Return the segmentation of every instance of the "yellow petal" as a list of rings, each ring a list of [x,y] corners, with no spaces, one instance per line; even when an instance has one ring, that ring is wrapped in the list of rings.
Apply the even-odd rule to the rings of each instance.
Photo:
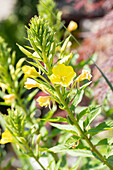
[[[24,87],[28,89],[34,88],[35,87],[39,87],[39,82],[38,84],[35,80],[28,78],[27,79],[26,83],[25,81],[25,86]]]
[[[5,132],[2,133],[2,139],[0,140],[0,144],[5,144],[6,143],[13,142],[13,137],[11,133],[6,129]]]
[[[15,95],[14,97],[14,94],[10,94],[6,95],[3,97],[5,101],[5,103],[11,103],[14,99]]]
[[[55,67],[54,67],[52,71],[53,71],[53,73],[50,77],[51,82],[54,84],[62,84],[60,85],[67,87],[65,86],[69,86],[76,74],[71,66],[66,66],[63,64],[59,64]]]
[[[85,70],[82,70],[82,74],[80,74],[80,75],[77,79],[77,81],[82,81],[86,79],[90,80],[92,76],[89,71]]]
[[[46,106],[50,104],[50,96],[41,96],[39,97],[38,97],[37,101],[41,107]]]
[[[22,67],[22,71],[23,71],[26,77],[30,77],[34,78],[38,77],[39,74],[34,67],[28,66],[27,67],[26,65]]]

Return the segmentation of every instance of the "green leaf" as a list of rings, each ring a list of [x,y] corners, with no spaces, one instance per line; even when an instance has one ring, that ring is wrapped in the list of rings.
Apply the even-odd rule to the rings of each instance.
[[[95,111],[102,106],[100,105],[98,106],[90,106],[83,109],[82,110],[81,112],[77,114],[77,119],[78,121],[85,115],[89,113],[91,113]]]
[[[31,53],[23,47],[21,45],[17,44],[16,44],[23,53],[29,57],[33,56],[32,55],[32,53]]]
[[[102,75],[107,83],[113,92],[113,86],[112,85],[108,79],[103,72],[93,60],[91,59],[95,65]]]
[[[47,156],[49,164],[47,168],[47,169],[51,170],[55,170],[55,161],[52,155],[49,154],[48,158]]]
[[[91,81],[87,83],[80,87],[80,90],[83,90],[93,82]]]
[[[92,110],[88,115],[83,123],[84,127],[85,128],[92,123],[95,118],[100,114],[101,110],[100,105],[98,109],[98,107]]]
[[[62,117],[52,117],[54,118],[44,119],[40,119],[43,120],[53,122],[61,122],[68,123],[67,119]]]
[[[77,135],[78,131],[76,127],[72,125],[67,124],[67,125],[55,123],[51,123],[49,124],[59,129],[73,134]]]
[[[70,137],[66,140],[64,145],[69,148],[72,148],[73,144],[75,144],[75,141],[76,143],[79,139],[80,141],[80,137],[76,136],[72,136]]]
[[[65,146],[63,145],[65,144],[62,144],[58,145],[48,149],[48,151],[50,151],[56,153],[63,153],[61,152],[65,153],[63,152],[70,154],[68,155],[74,156],[89,157],[94,157],[92,152],[88,150],[84,149],[70,149]]]
[[[0,105],[9,106],[11,106],[11,103],[0,102]]]
[[[38,93],[39,89],[36,89],[33,91],[29,94],[28,94],[27,98],[27,102],[28,102],[33,99],[34,96]]]
[[[113,166],[113,155],[112,155],[107,158],[107,162],[112,166]]]
[[[79,91],[78,92],[75,96],[73,101],[71,105],[74,105],[75,108],[81,101],[83,97],[84,91],[85,90],[81,90]]]
[[[113,121],[112,120],[108,120],[110,121],[100,123],[97,127],[89,129],[86,133],[86,134],[90,134],[94,135],[100,132],[108,130],[113,129]]]
[[[60,159],[57,163],[55,167],[55,170],[59,170],[60,168],[60,164],[61,166],[62,159]]]
[[[39,63],[37,59],[36,63],[32,62],[31,62],[27,60],[28,63],[38,68],[43,72],[46,74],[47,74],[47,73],[46,69],[42,66],[40,62]]]
[[[101,140],[94,146],[105,145],[113,145],[113,138],[106,138]]]
[[[91,150],[81,149],[73,149],[75,150],[71,150],[67,151],[68,154],[72,156],[76,156],[85,157],[94,157],[93,152],[89,151]]]
[[[52,152],[57,153],[65,152],[69,150],[70,149],[65,146],[63,145],[65,144],[61,144],[59,145],[58,145],[48,149],[48,150]]]
[[[16,69],[20,68],[25,60],[25,58],[21,58],[17,63],[16,65]]]

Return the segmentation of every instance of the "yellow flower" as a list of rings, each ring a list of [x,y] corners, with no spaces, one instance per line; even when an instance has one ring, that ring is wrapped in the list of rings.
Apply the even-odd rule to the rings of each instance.
[[[2,137],[0,141],[0,144],[4,144],[7,143],[15,141],[13,139],[13,138],[12,134],[6,129],[5,132],[2,133]]]
[[[39,97],[38,97],[37,101],[41,107],[45,106],[50,105],[50,96],[41,96]]]
[[[15,95],[14,97],[14,94],[10,94],[6,95],[3,97],[5,101],[5,103],[11,103],[14,99]]]
[[[30,77],[34,78],[38,77],[39,74],[34,67],[28,66],[27,67],[26,65],[22,67],[22,71],[24,72],[26,77]]]
[[[86,79],[90,80],[92,76],[89,72],[88,70],[82,70],[82,74],[75,80],[78,81],[82,81]]]
[[[67,28],[69,32],[70,31],[71,32],[77,29],[78,26],[76,22],[72,21],[71,20]]]
[[[39,83],[38,83],[34,80],[30,78],[27,78],[27,82],[26,80],[25,85],[24,87],[28,89],[34,88],[35,87],[39,87]]]
[[[65,87],[69,86],[73,80],[73,78],[74,78],[76,74],[71,66],[66,66],[63,64],[59,64],[55,67],[54,67],[52,71],[53,71],[53,73],[50,77],[51,82],[54,84],[59,84]]]

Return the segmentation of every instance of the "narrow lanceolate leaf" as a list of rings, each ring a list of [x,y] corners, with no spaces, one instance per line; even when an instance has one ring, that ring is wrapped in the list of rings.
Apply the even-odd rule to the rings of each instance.
[[[65,146],[63,145],[65,144],[62,144],[58,145],[48,149],[48,151],[50,151],[56,153],[63,153],[61,152],[66,153],[67,153],[72,156],[88,157],[94,157],[92,152],[88,150],[84,149],[70,149]]]
[[[35,90],[29,94],[28,94],[27,98],[27,102],[28,102],[33,99],[34,96],[38,93],[39,89],[37,89]]]
[[[55,123],[51,123],[49,124],[59,129],[73,134],[77,135],[78,131],[76,127],[72,125],[66,124],[67,125]]]
[[[100,123],[97,127],[92,128],[87,131],[86,134],[89,134],[94,135],[100,132],[108,130],[113,129],[113,121],[112,120],[108,120],[110,121]]]
[[[49,118],[48,117],[45,119],[40,119],[43,120],[53,122],[61,122],[68,123],[68,120],[65,118],[61,117],[57,117]]]
[[[83,124],[84,125],[84,129],[85,128],[92,123],[95,118],[101,113],[101,108],[99,106],[99,108],[92,110],[88,115],[85,120]]]
[[[80,90],[83,90],[93,82],[91,81],[87,83],[80,87]]]
[[[81,101],[84,93],[84,90],[80,90],[82,91],[78,91],[78,92],[75,96],[73,101],[71,105],[74,105],[75,108]]]
[[[32,55],[32,53],[31,53],[27,50],[18,44],[16,44],[23,53],[29,57],[33,56]]]
[[[104,138],[106,139],[102,139],[94,146],[104,145],[108,145],[108,146],[112,145],[113,147],[113,138]]]
[[[113,92],[113,87],[109,80],[108,79],[102,71],[94,61],[92,60],[95,65],[102,75],[107,83]]]
[[[25,58],[21,58],[17,63],[16,65],[16,69],[20,68],[25,60]]]
[[[48,149],[50,151],[56,153],[66,152],[69,151],[69,147],[68,149],[65,145],[64,147],[64,144],[59,144],[61,145],[58,145]]]
[[[76,156],[85,157],[92,157],[93,158],[94,157],[93,152],[89,151],[91,150],[79,149],[74,149],[76,150],[71,150],[67,151],[68,154],[72,156]]]

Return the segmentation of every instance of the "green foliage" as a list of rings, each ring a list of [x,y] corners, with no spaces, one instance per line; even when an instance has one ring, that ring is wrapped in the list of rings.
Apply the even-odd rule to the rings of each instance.
[[[62,12],[57,10],[56,7],[56,5],[54,1],[52,0],[41,0],[39,4],[37,6],[38,11],[39,15],[41,18],[45,18],[48,22],[50,26],[51,28],[52,26],[53,32],[57,33],[55,35],[55,39],[58,43],[60,41],[62,34],[61,28],[62,28],[61,18]]]

